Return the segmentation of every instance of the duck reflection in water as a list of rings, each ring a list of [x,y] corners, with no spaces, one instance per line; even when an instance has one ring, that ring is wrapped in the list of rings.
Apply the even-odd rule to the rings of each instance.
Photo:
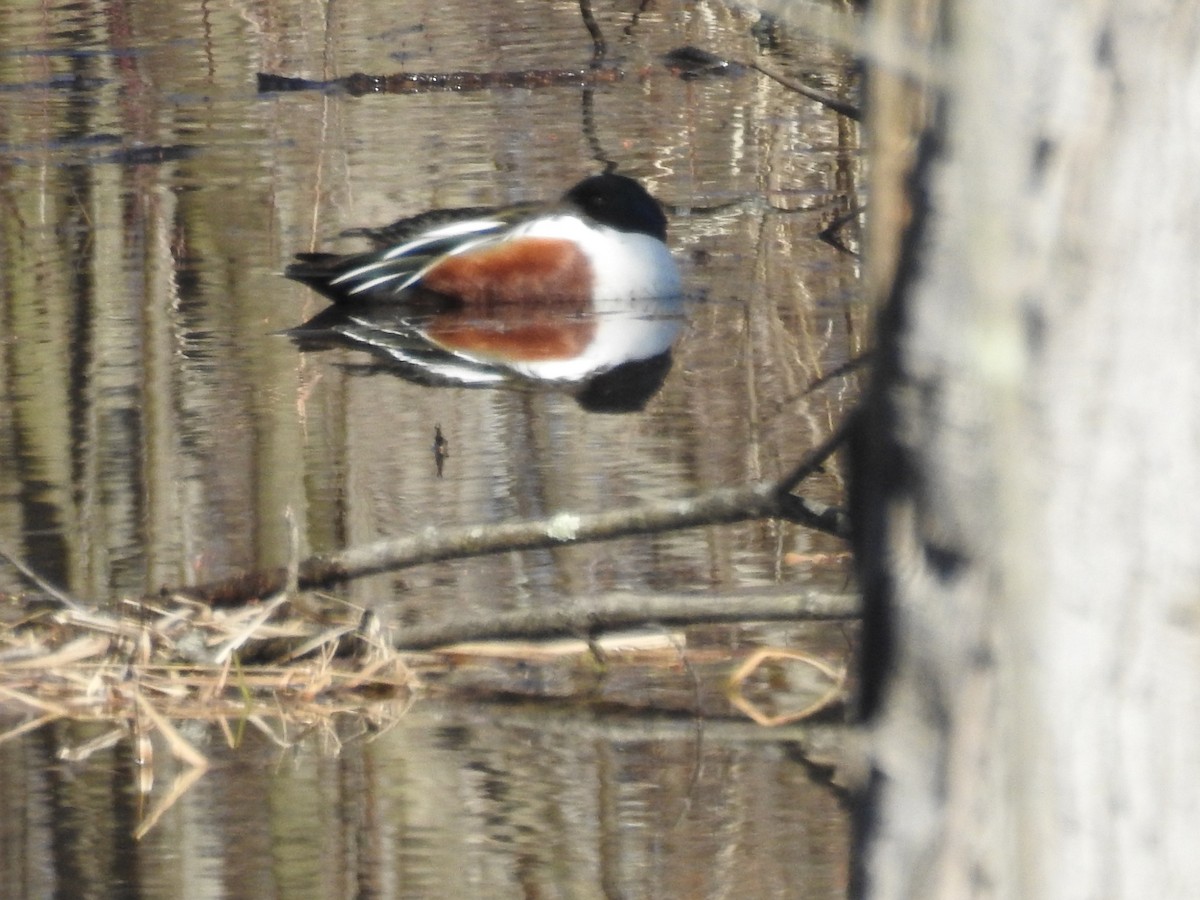
[[[680,275],[666,245],[666,219],[660,205],[636,181],[614,173],[587,177],[551,204],[524,204],[500,209],[472,208],[430,211],[378,229],[349,232],[375,242],[375,251],[351,255],[300,253],[285,274],[331,299],[335,304],[289,333],[302,350],[347,347],[368,351],[388,369],[414,382],[428,385],[556,390],[572,394],[583,408],[599,412],[639,411],[664,382],[671,365],[671,347],[683,325]]]

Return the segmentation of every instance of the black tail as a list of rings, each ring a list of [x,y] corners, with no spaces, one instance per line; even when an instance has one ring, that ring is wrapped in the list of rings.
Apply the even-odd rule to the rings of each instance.
[[[343,273],[364,263],[369,254],[352,254],[348,255],[329,253],[313,252],[297,254],[293,262],[287,266],[284,272],[285,277],[306,285],[332,301],[340,303],[349,299],[343,290],[331,283]]]

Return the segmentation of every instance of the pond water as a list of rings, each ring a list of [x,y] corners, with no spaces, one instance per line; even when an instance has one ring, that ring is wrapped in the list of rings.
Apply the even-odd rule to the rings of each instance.
[[[857,258],[818,236],[859,202],[859,134],[854,124],[751,69],[689,79],[667,71],[662,55],[685,44],[763,65],[846,96],[850,63],[821,43],[718,2],[596,2],[594,12],[622,78],[595,84],[355,96],[335,90],[258,92],[259,72],[323,80],[361,73],[581,69],[593,52],[577,3],[557,0],[163,3],[130,0],[14,1],[0,9],[0,543],[52,582],[96,603],[176,587],[437,525],[501,522],[565,510],[587,512],[778,476],[832,429],[858,392],[854,377],[813,384],[863,350],[868,314],[856,302]],[[422,699],[373,738],[328,734],[279,742],[251,729],[232,751],[215,728],[188,732],[215,765],[139,844],[130,838],[142,814],[127,740],[78,765],[58,760],[58,749],[87,740],[95,726],[56,724],[0,744],[1,896],[836,897],[844,892],[847,829],[843,807],[785,740],[757,734],[747,722],[662,719]],[[296,251],[351,248],[338,233],[428,209],[546,199],[609,165],[641,181],[664,204],[687,295],[669,373],[640,413],[592,414],[562,392],[425,386],[366,366],[353,349],[303,353],[283,333],[319,313],[326,301],[280,274]],[[446,609],[481,615],[605,592],[784,590],[845,583],[844,546],[798,526],[771,521],[429,565],[355,582],[342,595],[394,624],[428,623]],[[823,502],[842,502],[842,479],[833,466],[803,488]],[[437,425],[451,444],[440,474],[429,448]],[[0,564],[0,593],[28,587],[11,567]]]

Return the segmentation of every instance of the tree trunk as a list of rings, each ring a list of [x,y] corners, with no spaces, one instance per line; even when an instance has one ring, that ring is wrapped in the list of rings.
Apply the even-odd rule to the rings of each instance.
[[[893,254],[878,237],[875,284],[889,284],[877,374],[855,450],[856,537],[867,604],[864,705],[868,717],[871,775],[861,811],[856,879],[861,896],[931,898],[1200,897],[1200,301],[1200,12],[1194,3],[1139,0],[984,3],[977,0],[944,0],[933,41],[928,125],[913,159],[909,223]],[[872,84],[876,151],[889,154],[886,94],[897,82],[879,74]],[[876,187],[882,208],[899,194],[894,180]],[[885,19],[895,4],[884,1],[872,10]],[[880,179],[898,170],[881,162]]]

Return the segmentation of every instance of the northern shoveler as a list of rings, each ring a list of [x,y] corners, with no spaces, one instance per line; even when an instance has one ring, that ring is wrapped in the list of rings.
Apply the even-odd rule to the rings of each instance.
[[[670,347],[681,327],[681,281],[666,243],[666,219],[660,205],[634,180],[614,173],[587,177],[551,204],[525,204],[499,209],[474,207],[426,212],[382,228],[347,232],[371,239],[377,250],[355,254],[301,253],[285,274],[333,300],[335,305],[290,333],[304,347],[352,345],[386,359],[407,378],[429,384],[496,386],[516,381],[569,388],[585,407],[613,411],[639,408],[661,384],[670,367]]]

